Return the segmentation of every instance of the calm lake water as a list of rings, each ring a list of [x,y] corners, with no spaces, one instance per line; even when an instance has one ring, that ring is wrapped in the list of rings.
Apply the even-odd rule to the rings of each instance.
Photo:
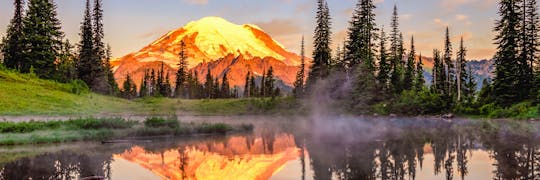
[[[243,134],[231,134],[223,136],[202,136],[175,138],[160,138],[123,144],[79,143],[52,145],[0,147],[0,179],[77,179],[90,176],[103,176],[109,179],[276,179],[450,179],[540,179],[540,137],[536,130],[538,124],[457,120],[450,121],[430,119],[374,119],[352,118],[263,118],[257,117],[229,118],[213,117],[207,121],[223,121],[231,123],[252,122],[257,126],[253,133]]]

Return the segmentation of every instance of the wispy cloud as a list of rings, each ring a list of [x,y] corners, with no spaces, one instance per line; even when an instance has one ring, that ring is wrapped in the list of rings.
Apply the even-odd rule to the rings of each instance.
[[[184,2],[186,2],[190,4],[193,4],[204,5],[208,4],[208,0],[184,0]]]

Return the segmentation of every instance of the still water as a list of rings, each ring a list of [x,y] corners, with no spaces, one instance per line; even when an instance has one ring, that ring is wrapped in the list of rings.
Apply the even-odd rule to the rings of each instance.
[[[80,143],[31,146],[0,147],[0,179],[77,179],[90,176],[102,176],[110,179],[267,179],[437,179],[540,179],[540,137],[536,131],[537,125],[533,123],[511,123],[502,121],[494,122],[459,120],[448,121],[437,119],[374,119],[352,118],[266,118],[252,120],[244,118],[222,120],[229,123],[251,122],[257,125],[253,133],[212,136],[198,136],[175,138],[159,138],[122,144]],[[220,121],[218,117],[211,121]]]

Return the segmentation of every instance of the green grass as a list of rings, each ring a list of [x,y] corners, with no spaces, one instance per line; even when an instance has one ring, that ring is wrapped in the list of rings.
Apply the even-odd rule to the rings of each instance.
[[[204,134],[221,134],[229,132],[248,132],[253,130],[253,125],[248,124],[230,125],[222,123],[181,123],[175,118],[148,118],[143,123],[116,118],[105,119],[87,118],[64,121],[30,122],[22,122],[18,123],[6,122],[0,122],[0,145],[36,144],[43,143],[53,143],[94,140],[105,140],[137,136],[157,136],[168,135],[172,136],[179,135]]]
[[[31,116],[38,115],[61,116],[66,115],[89,116],[98,114],[113,115],[122,115],[126,114],[145,115],[167,115],[171,114],[194,115],[232,115],[294,112],[291,107],[297,104],[293,98],[277,98],[273,100],[269,98],[245,99],[182,100],[178,99],[162,98],[149,98],[137,99],[132,101],[114,97],[101,95],[89,92],[83,88],[78,82],[64,84],[49,80],[40,79],[31,74],[23,74],[0,67],[0,116]]]

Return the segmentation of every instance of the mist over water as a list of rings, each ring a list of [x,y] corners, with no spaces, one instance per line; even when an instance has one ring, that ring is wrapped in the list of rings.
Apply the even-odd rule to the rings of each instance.
[[[492,178],[509,179],[540,179],[540,138],[536,124],[499,121],[461,120],[446,121],[439,119],[405,118],[372,118],[326,115],[308,117],[236,117],[225,118],[213,117],[213,121],[235,123],[252,122],[257,126],[252,134],[231,134],[224,136],[209,136],[155,139],[150,142],[136,142],[124,144],[110,144],[88,143],[56,146],[52,145],[9,148],[0,148],[0,179],[76,179],[93,175],[99,175],[115,179],[125,179],[129,177],[147,177],[144,179],[211,179],[217,177],[236,177],[236,179],[443,179],[488,179]],[[193,117],[193,121],[200,120]]]

